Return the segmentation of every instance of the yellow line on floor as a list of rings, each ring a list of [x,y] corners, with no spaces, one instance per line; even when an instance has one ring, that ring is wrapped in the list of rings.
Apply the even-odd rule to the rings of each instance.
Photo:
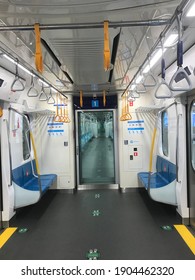
[[[13,234],[17,229],[18,228],[10,228],[12,227],[5,229],[4,231],[0,236],[0,250],[3,246]]]
[[[195,256],[195,238],[190,232],[187,228],[186,226],[182,225],[174,225],[174,226],[180,235],[191,250]]]

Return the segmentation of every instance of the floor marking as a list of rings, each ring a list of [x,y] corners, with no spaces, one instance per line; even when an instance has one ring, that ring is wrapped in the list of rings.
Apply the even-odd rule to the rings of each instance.
[[[100,215],[100,211],[98,210],[94,210],[92,213],[93,216],[99,216]]]
[[[162,229],[168,231],[172,231],[173,229],[173,227],[168,225],[163,225],[165,226],[161,226]]]
[[[190,232],[187,228],[186,226],[182,225],[174,225],[174,226],[185,242],[191,250],[195,256],[195,238]]]
[[[0,236],[0,250],[3,246],[13,234],[17,229],[18,228],[10,228],[12,227],[5,229],[4,231]]]
[[[100,254],[97,249],[91,249],[87,252],[86,257],[90,260],[98,260],[96,259],[100,258]]]

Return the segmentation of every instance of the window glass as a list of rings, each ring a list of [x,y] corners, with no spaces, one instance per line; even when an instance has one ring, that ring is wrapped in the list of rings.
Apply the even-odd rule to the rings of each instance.
[[[162,150],[164,155],[167,156],[168,156],[168,116],[167,111],[164,111],[162,114],[162,120],[161,118],[162,122]]]
[[[193,169],[195,170],[195,101],[192,102],[191,111],[191,160]]]
[[[22,131],[23,141],[23,159],[26,160],[30,157],[30,134],[28,122],[26,117],[23,117],[23,127]]]

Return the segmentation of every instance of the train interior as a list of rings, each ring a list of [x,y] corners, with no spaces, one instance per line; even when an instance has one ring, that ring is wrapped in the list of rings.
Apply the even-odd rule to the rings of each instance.
[[[162,259],[195,260],[195,53],[195,3],[191,0],[98,0],[52,0],[48,1],[0,0],[0,181],[0,260],[64,259],[68,260],[99,259],[109,260],[150,259]]]

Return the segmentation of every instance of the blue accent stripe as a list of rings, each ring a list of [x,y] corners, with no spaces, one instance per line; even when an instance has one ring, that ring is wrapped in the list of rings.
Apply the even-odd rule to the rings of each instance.
[[[144,123],[144,120],[139,120],[141,121],[128,121],[128,123]]]
[[[49,123],[46,125],[55,125],[53,126],[59,125],[63,125],[63,123]]]
[[[48,130],[48,133],[59,132],[64,132],[64,130]]]
[[[144,128],[128,128],[128,130],[144,130]]]

